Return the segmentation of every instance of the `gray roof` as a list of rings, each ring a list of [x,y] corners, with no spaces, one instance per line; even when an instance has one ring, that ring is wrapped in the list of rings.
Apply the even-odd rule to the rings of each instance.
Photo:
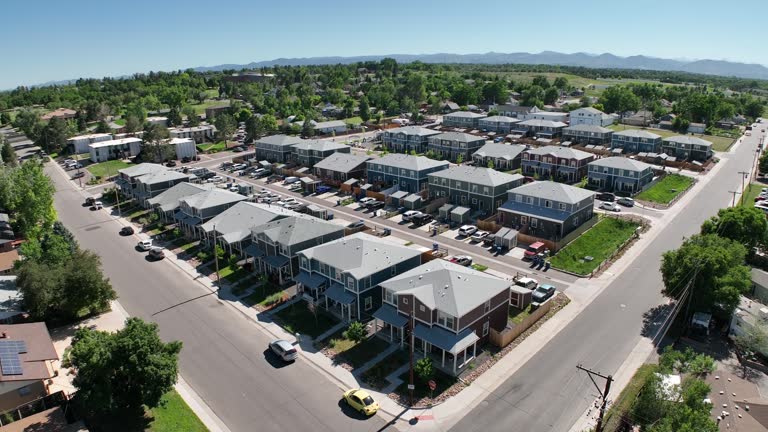
[[[571,114],[575,112],[581,111],[585,111],[591,114],[605,114],[605,113],[593,107],[584,107],[571,111]]]
[[[611,129],[602,127],[601,126],[585,124],[578,124],[580,125],[569,126],[563,129],[564,132],[576,131],[585,132],[602,133],[602,134],[615,132]]]
[[[137,181],[146,185],[149,185],[167,182],[177,180],[184,179],[188,180],[193,178],[196,176],[189,174],[185,174],[178,171],[169,170],[165,171],[161,171],[153,173],[140,176]]]
[[[589,163],[588,165],[613,168],[634,171],[642,171],[653,168],[652,166],[643,162],[624,157],[608,157],[604,158],[598,159]]]
[[[540,155],[552,155],[559,158],[572,159],[580,160],[593,157],[595,156],[591,153],[566,147],[558,146],[548,146],[543,146],[525,151],[529,154]]]
[[[438,134],[441,132],[419,126],[406,126],[404,127],[396,128],[385,131],[390,134],[394,134],[401,133],[411,136],[415,135],[418,136],[429,136]]]
[[[681,135],[677,136],[674,136],[666,138],[663,138],[663,141],[673,142],[678,143],[685,144],[706,146],[711,147],[712,143],[703,139],[694,136],[688,135]]]
[[[207,190],[211,190],[215,187],[211,184],[195,184],[183,182],[172,187],[153,198],[149,199],[148,203],[153,206],[158,206],[161,210],[165,212],[173,210],[179,207],[180,200]]]
[[[159,172],[169,170],[164,166],[159,164],[149,163],[141,163],[141,164],[118,170],[119,173],[129,177],[134,177],[142,175],[151,174]]]
[[[247,199],[245,196],[224,190],[218,189],[211,189],[182,199],[179,201],[186,203],[190,208],[202,209],[209,208],[230,203],[233,203]]]
[[[768,272],[756,268],[752,268],[751,271],[752,281],[757,285],[764,288],[768,288]]]
[[[274,135],[261,138],[256,141],[257,144],[266,144],[280,146],[292,146],[300,143],[304,140],[297,136],[290,136],[280,134],[282,135]]]
[[[616,131],[613,134],[613,136],[621,136],[642,138],[653,139],[660,139],[661,136],[644,130],[632,129],[626,129],[628,130]]]
[[[294,245],[335,233],[343,235],[345,229],[343,226],[310,216],[299,214],[271,221],[253,228],[250,232],[255,236],[262,233],[274,243],[285,245]]]
[[[389,268],[396,264],[418,256],[421,254],[418,250],[393,243],[384,239],[380,239],[364,233],[356,233],[349,236],[299,252],[308,258],[317,260],[350,274],[357,279],[363,278]]]
[[[525,150],[525,146],[517,144],[488,143],[476,151],[473,156],[477,155],[482,157],[501,158],[505,158],[511,160],[517,158]]]
[[[348,148],[347,145],[328,140],[304,140],[300,143],[295,145],[295,149],[320,151],[337,150],[343,148]]]
[[[594,196],[594,192],[584,189],[560,183],[549,181],[536,181],[517,187],[509,192],[565,203],[572,204],[580,202],[585,199]]]
[[[314,168],[320,168],[338,172],[347,173],[365,164],[365,162],[372,158],[368,156],[336,152],[315,164]]]
[[[339,127],[343,126],[346,127],[346,123],[344,121],[340,120],[335,120],[331,121],[319,122],[313,126],[315,129],[328,128]]]
[[[512,117],[504,116],[497,115],[497,116],[486,117],[480,120],[484,122],[506,123],[515,123],[520,122],[520,120]]]
[[[381,283],[382,288],[390,290],[399,295],[404,294],[409,294],[415,297],[428,308],[444,312],[454,317],[461,317],[480,306],[493,297],[508,290],[511,284],[510,282],[473,269],[455,264],[445,260],[436,259]]]
[[[371,164],[383,165],[389,167],[418,171],[442,166],[446,168],[449,166],[449,162],[445,161],[435,160],[422,156],[415,156],[411,155],[390,153],[378,159],[368,161],[369,166]]]
[[[511,105],[506,104],[504,105],[500,105],[497,107],[502,109],[501,110],[506,112],[529,113],[534,108],[532,107],[525,106]]]
[[[562,122],[556,121],[536,119],[529,119],[531,120],[526,120],[519,123],[518,125],[524,126],[539,127],[550,127],[554,128],[563,127],[567,126],[567,124]]]
[[[469,183],[493,187],[511,183],[522,179],[524,177],[519,174],[508,174],[485,167],[460,166],[456,166],[445,170],[428,174],[429,177],[436,177],[468,182]]]
[[[243,201],[241,201],[218,215],[202,225],[201,228],[208,233],[213,232],[214,226],[216,232],[226,241],[229,243],[240,241],[248,237],[251,233],[251,229],[255,227],[278,219],[296,215],[297,213],[278,206],[271,206]]]
[[[444,118],[447,117],[473,118],[483,118],[487,115],[472,112],[468,111],[457,111],[459,112],[455,112],[448,114],[444,115]]]
[[[460,132],[445,132],[438,135],[431,136],[429,140],[446,140],[462,142],[472,142],[480,140],[484,140],[484,138]]]

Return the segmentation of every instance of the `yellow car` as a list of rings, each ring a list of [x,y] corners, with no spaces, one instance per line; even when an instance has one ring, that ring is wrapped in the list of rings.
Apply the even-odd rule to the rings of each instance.
[[[369,393],[361,389],[352,389],[343,393],[343,397],[347,404],[354,409],[365,415],[373,415],[379,410],[379,404],[373,400]]]

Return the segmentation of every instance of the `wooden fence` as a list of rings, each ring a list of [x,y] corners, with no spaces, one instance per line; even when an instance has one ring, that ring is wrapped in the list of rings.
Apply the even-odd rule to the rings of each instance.
[[[494,234],[499,231],[503,226],[496,222],[498,216],[495,214],[485,220],[479,219],[476,222],[478,229],[489,232]]]
[[[574,240],[596,224],[598,222],[599,218],[598,214],[594,214],[592,218],[584,223],[575,230],[571,232],[561,239],[556,241],[545,239],[523,233],[518,233],[518,242],[529,244],[536,242],[543,242],[551,252],[556,252],[564,248],[568,244]]]
[[[423,212],[427,214],[432,214],[434,213],[448,201],[447,197],[443,197],[435,199],[425,206]]]
[[[521,322],[511,327],[506,328],[500,332],[493,329],[490,330],[490,341],[492,343],[500,348],[504,348],[532,326],[547,313],[549,312],[552,306],[554,297],[551,298],[551,299],[540,306]]]

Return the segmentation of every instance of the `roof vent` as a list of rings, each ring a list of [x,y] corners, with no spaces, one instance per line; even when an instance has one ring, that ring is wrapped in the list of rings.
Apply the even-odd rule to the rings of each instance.
[[[419,275],[418,278],[420,281],[423,277],[423,275]]]

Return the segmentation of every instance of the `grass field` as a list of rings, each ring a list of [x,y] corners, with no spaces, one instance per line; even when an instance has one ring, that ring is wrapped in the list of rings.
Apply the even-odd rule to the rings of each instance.
[[[208,430],[205,426],[188,406],[176,391],[171,391],[162,397],[166,405],[151,410],[150,414],[154,419],[149,427],[149,431],[154,432],[203,432]]]
[[[201,114],[205,113],[205,109],[209,107],[214,106],[222,105],[227,102],[226,101],[218,100],[207,100],[200,104],[194,104],[190,106],[195,110],[196,114]]]
[[[694,136],[705,140],[711,142],[713,146],[713,150],[722,152],[727,150],[733,143],[735,139],[719,136],[695,134]],[[681,135],[680,133],[673,131],[650,128],[643,128],[636,126],[618,124],[614,124],[607,127],[615,131],[630,130],[632,129],[637,130],[646,130],[649,132],[659,135],[664,138]]]
[[[344,119],[344,122],[348,125],[353,126],[357,126],[363,123],[363,121],[361,117],[358,116],[354,117]]]
[[[487,72],[491,75],[502,75],[510,79],[515,82],[520,82],[527,83],[532,82],[533,78],[537,76],[545,76],[551,84],[557,77],[563,77],[567,79],[569,84],[577,88],[586,88],[586,96],[599,96],[605,88],[616,85],[622,85],[642,83],[659,83],[658,81],[637,79],[592,79],[566,73],[548,72],[507,72],[503,73]],[[675,84],[670,84],[662,83],[663,86],[670,86]],[[592,85],[596,86],[593,90],[588,87]]]
[[[198,144],[197,147],[200,152],[207,153],[214,153],[226,150],[227,146],[225,142],[221,141],[216,143]]]
[[[114,123],[121,126],[125,126],[126,124],[126,119],[122,118],[118,119],[113,120],[113,124]]]
[[[750,207],[754,205],[754,200],[760,193],[764,185],[760,184],[753,183],[748,185],[745,190],[743,195],[740,200],[740,205],[743,206]]]
[[[132,166],[132,164],[125,162],[121,160],[112,160],[103,162],[89,165],[86,168],[92,175],[101,177],[102,178],[107,178],[105,177],[116,175],[118,170]]]
[[[662,204],[667,204],[671,201],[691,185],[694,181],[692,178],[677,174],[669,174],[657,183],[636,196],[637,199]]]
[[[551,260],[551,265],[556,268],[566,270],[577,274],[586,275],[590,273],[607,258],[623,243],[632,236],[639,224],[622,219],[610,217],[604,217],[594,226],[557,253]],[[585,256],[594,257],[591,261],[584,261]]]

